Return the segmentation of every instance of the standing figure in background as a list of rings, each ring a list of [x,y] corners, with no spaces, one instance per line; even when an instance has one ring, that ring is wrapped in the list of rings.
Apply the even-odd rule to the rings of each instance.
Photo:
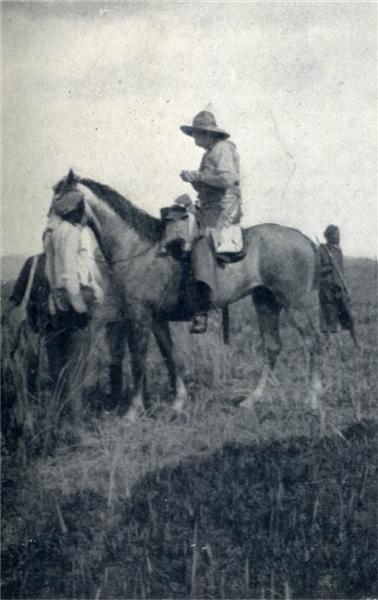
[[[92,319],[95,308],[103,298],[97,266],[92,257],[92,234],[86,226],[84,195],[77,189],[54,195],[49,215],[49,220],[43,238],[46,257],[46,275],[51,288],[50,307],[54,329],[59,332],[59,344],[54,344],[55,353],[50,352],[50,370],[54,384],[58,384],[59,395],[66,400],[64,407],[66,415],[73,420],[80,420],[84,414],[84,390],[90,379],[90,354],[92,347]]]
[[[222,252],[221,235],[223,229],[239,223],[241,218],[241,201],[239,156],[235,144],[228,140],[230,134],[218,127],[214,115],[207,111],[203,111],[195,116],[191,126],[187,125],[182,126],[181,130],[186,134],[194,138],[195,144],[205,150],[199,169],[195,171],[182,171],[180,175],[182,180],[191,184],[198,194],[198,212],[200,228],[203,232],[209,227],[212,231],[212,236],[216,252]],[[202,302],[202,308],[194,318],[191,329],[192,333],[202,333],[206,331],[207,319],[207,311],[210,307],[211,299],[211,289],[207,277],[203,278],[203,271],[209,271],[205,246],[197,246],[202,251],[203,255],[196,257],[196,248],[194,248],[192,265],[195,280],[200,284],[197,289],[202,291],[197,294]],[[242,252],[241,242],[239,247],[234,252]]]
[[[358,345],[355,333],[354,320],[350,307],[350,297],[344,274],[343,254],[340,245],[340,232],[338,227],[334,225],[328,225],[324,233],[324,236],[326,240],[326,244],[320,244],[318,249],[319,271],[319,278],[320,328],[327,339],[338,331],[338,324],[343,329],[348,330],[355,344]]]
[[[29,330],[41,339],[46,339],[51,328],[51,316],[49,312],[49,300],[50,288],[45,273],[46,256],[42,253],[37,255],[29,257],[25,262],[16,281],[5,312],[2,322],[5,326],[3,339],[7,339],[8,345],[9,357],[13,360],[17,351],[22,348],[25,364],[27,391],[31,394],[36,394],[38,386],[39,362],[38,349],[32,344],[24,344],[23,340]]]
[[[8,317],[13,310],[25,303],[25,316],[33,332],[43,335],[49,324],[50,317],[48,303],[50,288],[45,273],[46,257],[44,253],[29,257],[25,262],[15,283],[12,294],[9,299]]]
[[[67,324],[72,323],[76,331],[60,341],[60,359],[64,359],[65,364],[70,362],[72,367],[77,364],[79,355],[83,358],[88,354],[94,340],[96,331],[105,325],[106,341],[110,356],[109,372],[111,400],[107,408],[116,407],[121,401],[123,393],[123,363],[127,333],[125,324],[121,314],[120,304],[116,289],[110,278],[109,268],[99,250],[94,235],[86,222],[84,196],[79,190],[74,189],[54,196],[50,211],[50,217],[44,240],[47,251],[47,276],[51,286],[54,309],[54,321],[61,326],[62,331],[67,331]]]

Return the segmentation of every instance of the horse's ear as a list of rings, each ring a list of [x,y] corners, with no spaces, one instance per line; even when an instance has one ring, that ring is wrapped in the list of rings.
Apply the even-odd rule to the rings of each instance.
[[[74,173],[72,169],[71,167],[66,178],[66,184],[69,185],[70,185],[75,182],[76,178]]]

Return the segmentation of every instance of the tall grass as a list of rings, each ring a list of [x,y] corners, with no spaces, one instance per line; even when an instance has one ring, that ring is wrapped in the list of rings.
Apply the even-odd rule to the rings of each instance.
[[[134,425],[116,414],[101,412],[101,400],[106,394],[107,359],[101,331],[86,362],[87,377],[78,376],[76,390],[83,399],[78,418],[69,424],[62,413],[70,400],[48,384],[44,354],[32,336],[25,339],[23,351],[11,359],[4,338],[3,369],[3,394],[9,401],[3,408],[3,598],[360,598],[377,595],[375,570],[376,394],[376,311],[368,281],[358,282],[359,272],[354,283],[359,308],[357,322],[362,350],[356,354],[347,334],[341,333],[321,360],[323,392],[316,410],[307,405],[303,354],[296,334],[283,322],[284,349],[262,400],[250,411],[241,411],[236,404],[255,386],[262,363],[255,317],[246,302],[231,308],[232,328],[231,347],[222,346],[219,315],[215,315],[208,336],[188,336],[185,323],[173,327],[178,356],[185,372],[191,394],[191,413],[188,423],[168,420],[168,379],[153,341],[150,349],[148,371],[150,402],[161,407]],[[27,373],[38,355],[36,386],[32,392],[27,388]],[[125,361],[125,379],[129,383],[129,365]]]

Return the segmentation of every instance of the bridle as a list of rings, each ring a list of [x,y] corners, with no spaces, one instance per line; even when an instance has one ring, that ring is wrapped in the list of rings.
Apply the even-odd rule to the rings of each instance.
[[[106,256],[104,253],[100,247],[100,249],[105,258],[105,260],[100,259],[93,256],[87,256],[92,260],[93,260],[97,263],[103,264],[107,264],[110,266],[115,265],[113,264],[128,262],[134,260],[139,257],[145,255],[150,249],[154,247],[155,244],[152,244],[146,249],[139,253],[130,257],[114,260],[105,257]]]
[[[88,209],[88,203],[85,199],[84,203],[85,207],[85,213],[87,217],[88,221],[88,225],[91,229],[96,238],[99,247],[105,259],[105,260],[90,256],[88,258],[95,261],[96,263],[105,264],[110,266],[120,263],[126,263],[134,260],[146,254],[155,246],[155,242],[151,244],[146,248],[134,255],[119,259],[115,260],[110,259],[107,252],[104,248],[99,231],[100,227],[98,220],[89,206],[89,212]]]

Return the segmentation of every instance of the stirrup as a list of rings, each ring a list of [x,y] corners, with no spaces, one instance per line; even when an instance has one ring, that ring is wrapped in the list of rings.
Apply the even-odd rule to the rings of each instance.
[[[191,323],[189,330],[190,334],[198,334],[205,333],[207,330],[207,318],[208,318],[206,313],[202,313],[194,316]]]

